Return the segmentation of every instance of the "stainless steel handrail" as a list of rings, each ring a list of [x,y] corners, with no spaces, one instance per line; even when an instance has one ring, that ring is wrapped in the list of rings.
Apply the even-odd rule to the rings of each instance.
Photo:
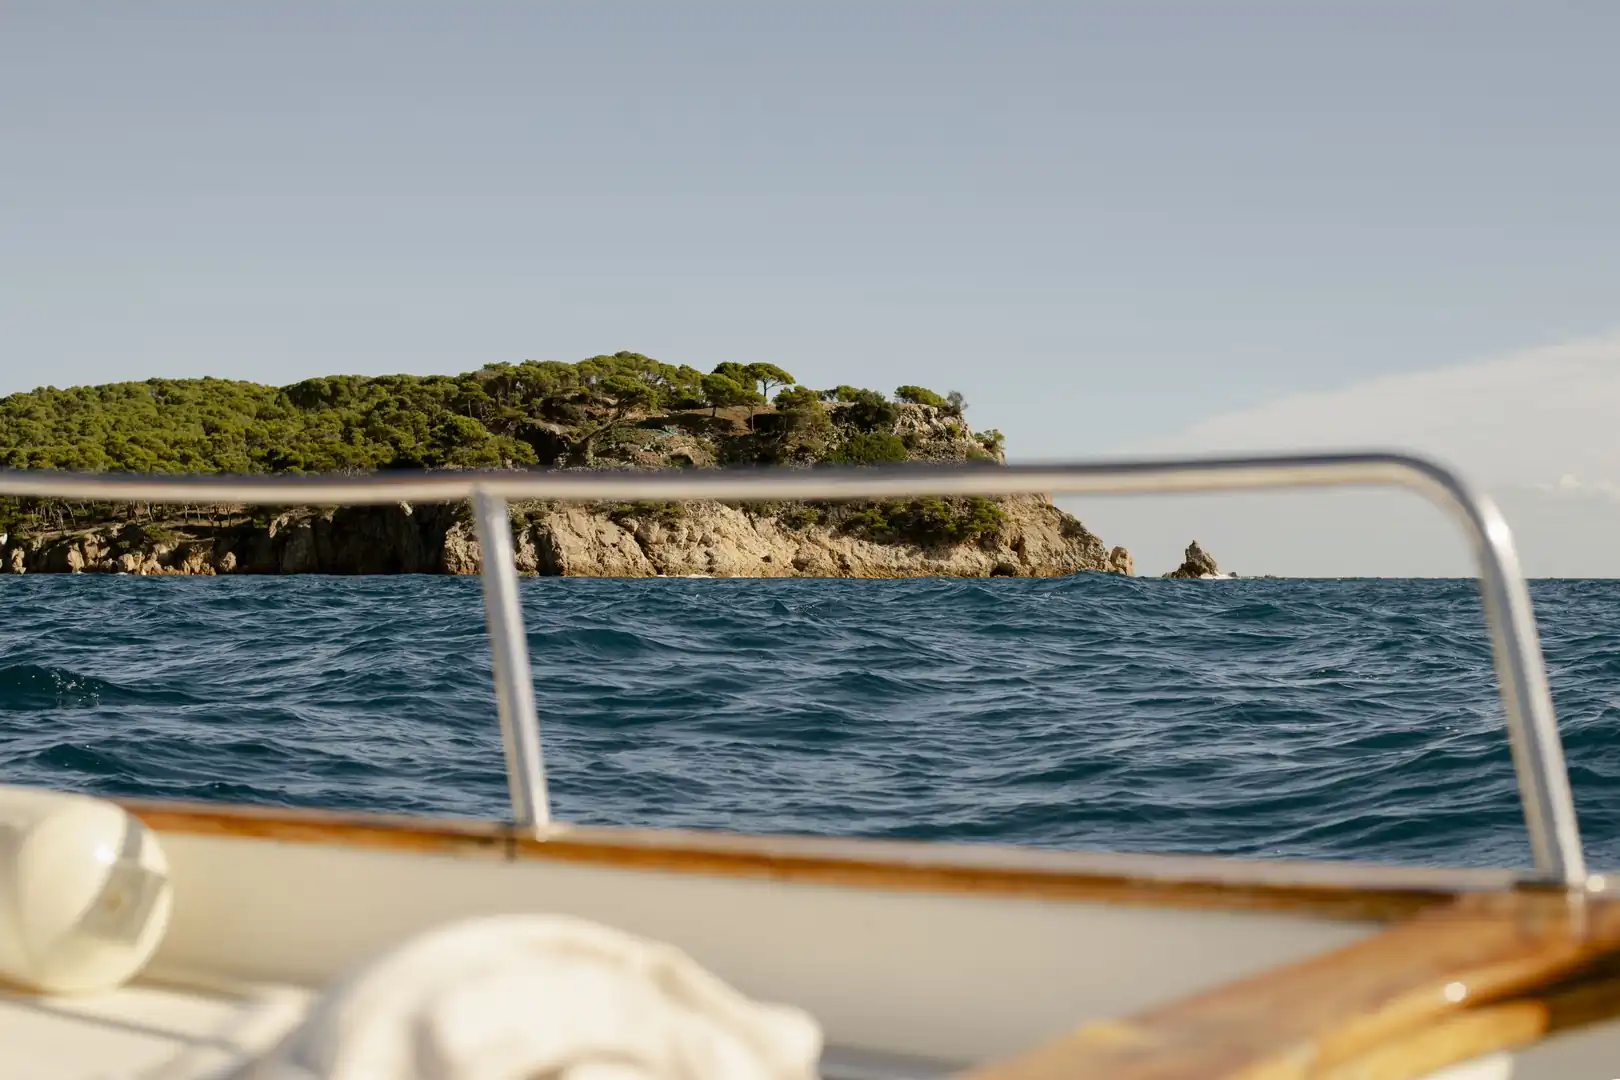
[[[1403,454],[1380,452],[998,466],[899,466],[872,469],[740,470],[649,472],[513,472],[385,473],[354,477],[139,476],[0,470],[0,495],[131,502],[232,503],[267,505],[355,505],[474,499],[484,551],[485,595],[515,818],[536,829],[547,820],[545,781],[508,534],[492,526],[505,516],[507,499],[545,499],[570,501],[828,499],[877,498],[907,495],[1126,494],[1377,485],[1413,490],[1447,512],[1467,534],[1477,562],[1486,618],[1535,867],[1534,879],[1583,888],[1587,870],[1530,598],[1510,532],[1497,507],[1452,471],[1429,460]]]
[[[523,623],[512,542],[509,505],[504,500],[478,488],[473,497],[475,524],[481,552],[480,571],[491,652],[499,721],[501,725],[513,822],[537,834],[550,824],[549,800],[529,663],[528,642]]]

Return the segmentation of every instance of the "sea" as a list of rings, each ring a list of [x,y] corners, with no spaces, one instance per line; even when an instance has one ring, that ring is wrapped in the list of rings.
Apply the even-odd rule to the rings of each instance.
[[[521,586],[554,815],[574,822],[1013,844],[1125,851],[1334,858],[1461,865],[1528,865],[1529,854],[1477,589],[1471,580],[1277,580],[1182,582],[1090,575],[1040,580],[525,579]],[[509,812],[478,580],[448,577],[162,578],[36,575],[0,577],[0,780],[92,793],[501,818]],[[1620,581],[1543,581],[1531,586],[1589,858],[1597,866],[1620,866]]]

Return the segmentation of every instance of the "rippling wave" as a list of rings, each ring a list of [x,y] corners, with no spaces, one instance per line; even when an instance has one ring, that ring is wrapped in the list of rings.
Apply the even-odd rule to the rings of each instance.
[[[532,579],[522,586],[555,812],[574,821],[1022,843],[1108,849],[1523,864],[1529,857],[1477,594],[1471,581],[1250,581],[1187,583],[1090,575],[1053,580],[755,581]],[[504,815],[507,801],[477,581],[440,578],[170,579],[36,576],[0,578],[0,779],[98,792],[488,816]],[[1588,850],[1599,864],[1620,861],[1620,582],[1540,582],[1533,588]]]

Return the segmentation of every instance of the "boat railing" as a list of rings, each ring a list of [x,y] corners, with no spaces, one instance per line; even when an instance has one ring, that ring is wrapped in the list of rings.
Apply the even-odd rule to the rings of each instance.
[[[514,822],[538,833],[550,824],[549,801],[509,524],[511,500],[551,500],[568,502],[842,500],[913,496],[1135,494],[1365,486],[1406,488],[1446,511],[1472,545],[1534,866],[1527,880],[1583,889],[1586,871],[1573,801],[1530,598],[1509,528],[1494,503],[1441,464],[1401,453],[1376,452],[1039,464],[740,470],[385,472],[354,476],[133,475],[0,469],[0,495],[119,502],[293,506],[376,505],[400,502],[471,502],[481,550],[482,587]]]

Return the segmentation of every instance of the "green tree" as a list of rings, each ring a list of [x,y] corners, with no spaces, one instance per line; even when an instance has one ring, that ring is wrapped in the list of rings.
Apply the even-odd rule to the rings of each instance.
[[[774,400],[775,407],[780,411],[800,410],[812,408],[824,410],[819,393],[806,387],[793,386],[778,392]]]
[[[622,426],[635,415],[655,408],[658,403],[658,387],[646,378],[634,363],[616,365],[596,364],[582,380],[586,396],[585,404],[589,417],[574,430],[570,439],[570,455],[577,463],[587,466],[594,465],[596,449],[601,439]],[[591,361],[581,363],[582,368]]]
[[[792,387],[778,392],[774,403],[781,417],[779,440],[781,447],[789,453],[818,457],[824,449],[832,431],[832,424],[818,392],[802,387]]]
[[[711,373],[731,380],[743,386],[749,386],[753,381],[746,365],[730,361],[717,364]]]
[[[773,365],[759,363],[744,365],[733,362],[722,362],[716,366],[712,374],[736,384],[743,392],[743,396],[728,403],[738,405],[746,405],[749,409],[749,427],[753,430],[756,407],[766,401],[770,386],[794,382],[791,376],[781,369]],[[763,389],[754,390],[757,384]],[[705,394],[711,403],[713,399]]]
[[[530,464],[535,461],[531,447],[510,438],[494,436],[479,422],[469,417],[451,414],[433,428],[430,439],[430,447],[436,460],[447,466],[469,468],[494,468],[516,464]]]
[[[701,386],[704,400],[711,408],[711,416],[717,416],[718,408],[757,404],[758,394],[749,386],[718,372],[703,376]]]
[[[679,365],[669,373],[666,406],[678,408],[694,408],[702,405],[705,401],[702,385],[703,373],[688,365]]]
[[[793,385],[798,382],[791,374],[776,365],[767,363],[752,363],[746,366],[745,371],[752,382],[757,384],[762,397],[769,399],[772,387]]]

